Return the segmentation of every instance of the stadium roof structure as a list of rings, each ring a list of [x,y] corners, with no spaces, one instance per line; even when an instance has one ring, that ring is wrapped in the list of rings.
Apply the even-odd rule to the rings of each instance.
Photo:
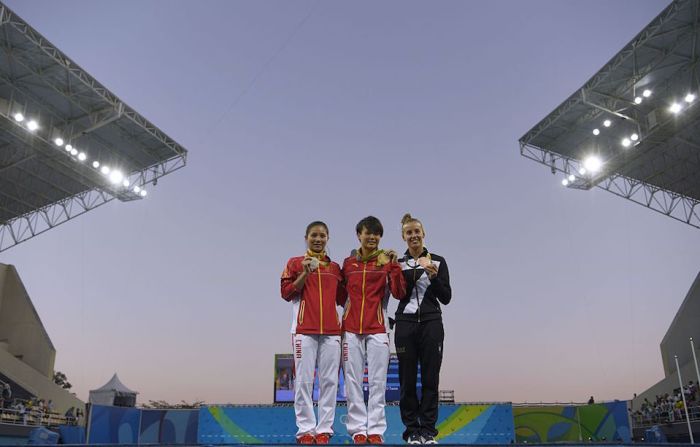
[[[553,174],[563,173],[562,184],[570,188],[588,190],[596,186],[700,229],[700,97],[699,88],[700,60],[700,0],[675,0],[588,81],[519,140],[521,155],[549,167]]]
[[[124,202],[145,198],[147,184],[156,184],[157,179],[185,166],[188,151],[122,101],[3,4],[0,2],[0,252],[5,250],[114,199]]]

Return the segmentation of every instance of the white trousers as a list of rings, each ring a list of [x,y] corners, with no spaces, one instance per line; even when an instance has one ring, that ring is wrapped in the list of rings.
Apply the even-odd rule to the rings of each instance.
[[[383,435],[387,427],[385,413],[385,397],[387,374],[390,355],[389,337],[387,333],[363,335],[346,332],[343,339],[343,365],[345,377],[345,387],[347,399],[348,416],[347,421],[347,431],[350,436],[360,433],[369,435],[374,434]],[[363,375],[365,367],[365,361],[367,362],[369,393],[368,403],[365,407],[363,388]]]
[[[333,434],[333,423],[335,416],[336,402],[340,361],[340,347],[341,337],[337,335],[315,335],[295,334],[293,339],[294,343],[295,379],[295,407],[296,423],[298,428],[297,436],[307,433],[313,434],[326,433]],[[314,373],[318,362],[319,387],[318,410],[318,425],[316,421],[313,405],[313,395]]]

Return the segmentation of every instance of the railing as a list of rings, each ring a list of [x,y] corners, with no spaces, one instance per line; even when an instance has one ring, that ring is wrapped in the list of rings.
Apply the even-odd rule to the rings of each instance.
[[[685,422],[686,418],[686,414],[684,408],[676,408],[671,404],[662,404],[642,414],[635,412],[631,414],[633,428],[640,428],[660,424],[666,424],[678,422]],[[700,421],[700,404],[696,404],[688,407],[688,415],[690,421]]]
[[[78,425],[77,419],[73,417],[67,417],[59,414],[36,409],[29,409],[21,410],[10,408],[0,408],[0,423],[18,425],[39,426]]]

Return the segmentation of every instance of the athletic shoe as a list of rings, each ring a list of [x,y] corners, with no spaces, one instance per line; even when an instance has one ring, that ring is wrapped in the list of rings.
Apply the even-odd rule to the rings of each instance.
[[[314,436],[310,433],[306,433],[299,436],[297,436],[296,440],[297,444],[306,444],[304,445],[310,444],[314,444],[315,440]]]
[[[421,438],[423,438],[423,444],[438,444],[438,443],[433,436],[429,435],[425,435]]]
[[[383,438],[381,435],[375,434],[369,434],[367,438],[367,443],[370,444],[376,445],[383,444],[384,442]]]
[[[328,444],[332,435],[333,434],[327,433],[319,433],[321,434],[316,434],[315,439],[315,443],[318,444]]]
[[[409,436],[407,440],[407,444],[412,445],[418,445],[423,444],[423,438],[418,433],[414,433]]]
[[[368,440],[366,435],[361,433],[359,433],[354,435],[353,435],[352,439],[354,444],[367,444],[367,440]]]

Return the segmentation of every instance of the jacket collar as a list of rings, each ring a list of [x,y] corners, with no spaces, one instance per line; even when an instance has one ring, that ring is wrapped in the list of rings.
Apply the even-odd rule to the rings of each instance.
[[[419,257],[424,257],[428,255],[430,253],[424,245],[423,250]],[[405,254],[406,258],[408,258],[412,257],[412,256],[409,249],[406,249]]]

